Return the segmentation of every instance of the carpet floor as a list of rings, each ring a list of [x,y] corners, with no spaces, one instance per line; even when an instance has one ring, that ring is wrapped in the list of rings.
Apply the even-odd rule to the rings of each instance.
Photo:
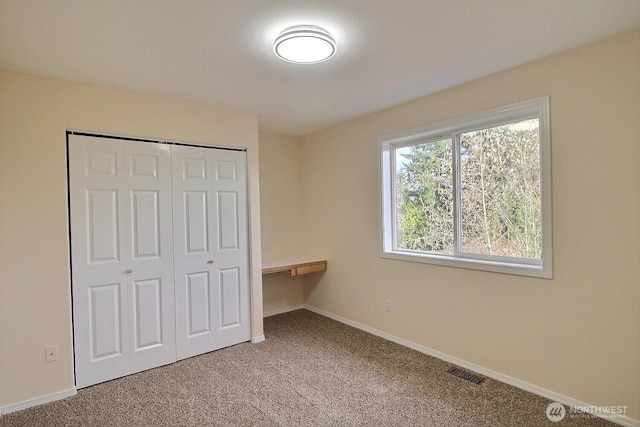
[[[335,426],[605,426],[613,424],[599,418],[570,416],[569,409],[563,421],[554,424],[547,419],[546,409],[551,401],[491,379],[476,384],[448,373],[451,364],[404,347],[305,310],[265,318],[266,341],[259,344],[245,343],[83,389],[76,396],[1,416],[0,426]]]

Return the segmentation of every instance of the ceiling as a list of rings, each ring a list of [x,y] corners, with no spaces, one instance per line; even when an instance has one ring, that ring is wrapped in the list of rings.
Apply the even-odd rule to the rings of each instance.
[[[301,135],[562,51],[640,27],[640,0],[87,0],[0,0],[0,67],[194,101],[254,113],[258,116],[260,129],[291,135]],[[278,60],[271,50],[274,38],[287,26],[309,24],[323,27],[335,37],[339,52],[329,61],[314,65],[297,65]]]

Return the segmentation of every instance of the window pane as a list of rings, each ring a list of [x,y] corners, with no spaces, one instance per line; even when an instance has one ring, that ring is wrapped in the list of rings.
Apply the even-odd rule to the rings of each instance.
[[[460,134],[460,158],[462,237],[462,251],[469,253],[541,259],[542,243],[539,131],[539,119],[533,119]]]
[[[452,254],[454,250],[453,195],[452,150],[452,139],[444,139],[395,149],[396,227],[396,249],[435,252],[445,254]]]

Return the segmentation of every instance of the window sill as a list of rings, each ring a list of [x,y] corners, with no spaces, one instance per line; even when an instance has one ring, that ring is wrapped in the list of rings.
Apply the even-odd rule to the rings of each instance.
[[[550,267],[545,268],[541,265],[536,265],[520,263],[483,260],[443,255],[418,253],[403,251],[383,251],[380,255],[381,258],[391,259],[403,261],[423,263],[448,267],[469,269],[499,273],[548,279],[552,279],[552,271]]]

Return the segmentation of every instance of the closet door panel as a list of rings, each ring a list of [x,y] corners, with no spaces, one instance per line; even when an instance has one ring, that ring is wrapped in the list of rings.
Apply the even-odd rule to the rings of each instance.
[[[173,269],[173,245],[171,229],[171,198],[170,149],[163,145],[109,138],[69,135],[69,176],[72,264],[72,281],[76,386],[80,388],[152,367],[175,361],[175,333]]]
[[[186,296],[186,311],[185,316],[188,320],[187,333],[187,338],[193,338],[200,335],[212,333],[210,326],[211,322],[210,305],[210,286],[211,288],[209,272],[204,272],[192,273],[187,275]]]
[[[215,220],[211,188],[213,175],[211,156],[212,150],[206,148],[174,146],[172,150],[173,197],[174,217],[173,227],[174,235],[175,282],[177,359],[181,359],[217,349],[215,332],[217,328],[217,319],[213,312],[217,304],[217,283],[213,274],[214,259],[212,245]]]
[[[221,308],[220,315],[220,327],[222,330],[240,325],[243,317],[242,313],[240,272],[238,268],[223,269],[219,271],[220,293]]]
[[[118,209],[118,190],[114,189],[86,189],[86,202],[88,245],[88,251],[89,263],[107,262],[111,261],[116,262],[119,260],[119,245],[120,247],[118,228],[119,230]]]
[[[209,222],[208,195],[206,191],[184,191],[183,194],[184,201],[183,210],[185,233],[185,254],[207,254],[209,251],[209,238],[208,234]]]
[[[219,240],[218,251],[236,251],[240,249],[239,242],[239,231],[238,193],[231,191],[217,191],[218,220],[218,232]]]
[[[213,165],[215,170],[213,187],[215,206],[216,233],[214,235],[214,244],[215,272],[219,293],[216,299],[217,331],[218,347],[224,347],[246,341],[250,339],[248,268],[248,240],[246,152],[226,150],[212,150],[214,157]]]
[[[131,373],[170,363],[176,361],[173,256],[172,214],[171,191],[171,156],[170,147],[166,145],[134,141],[127,141],[123,144],[126,175],[125,185],[128,193],[126,209],[127,213],[126,225],[123,230],[127,243],[126,251],[130,255],[127,261],[128,280],[127,287],[130,303],[130,322],[128,326],[131,332]]]
[[[69,176],[73,298],[74,346],[76,369],[76,386],[80,388],[129,373],[130,359],[130,331],[125,327],[129,323],[127,280],[123,259],[126,255],[126,249],[122,237],[122,228],[126,218],[123,212],[127,192],[125,186],[124,160],[121,141],[111,141],[108,145],[100,138],[71,136],[69,138]]]
[[[132,214],[133,242],[133,259],[151,259],[160,257],[160,221],[159,190],[135,190],[131,192],[132,200],[131,199]]]
[[[178,359],[180,359],[246,341],[250,339],[248,275],[248,249],[246,185],[246,153],[240,151],[174,146],[172,150],[173,174],[175,263],[176,279],[176,314]]]
[[[134,335],[134,351],[140,351],[161,346],[163,342],[162,305],[162,281],[160,277],[147,280],[134,281],[134,320],[135,324],[134,329],[136,333]]]

